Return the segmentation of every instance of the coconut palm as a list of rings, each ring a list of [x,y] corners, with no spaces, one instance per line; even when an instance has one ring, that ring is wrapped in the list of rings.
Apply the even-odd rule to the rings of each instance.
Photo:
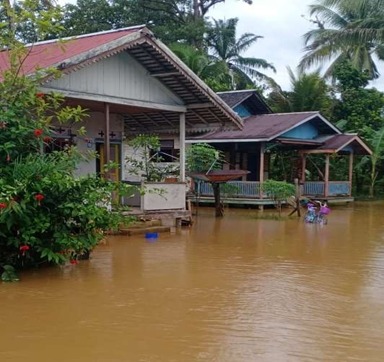
[[[319,70],[310,73],[306,73],[299,70],[296,76],[291,68],[287,67],[290,79],[291,87],[291,92],[283,91],[280,87],[275,84],[272,88],[272,91],[269,96],[269,99],[272,109],[277,112],[294,112],[319,111],[326,116],[330,114],[332,103],[329,87],[321,76]]]
[[[230,89],[237,89],[254,84],[254,80],[264,80],[269,78],[266,75],[258,71],[259,68],[276,70],[272,65],[263,59],[251,57],[243,57],[242,54],[250,48],[261,36],[250,33],[242,34],[238,40],[236,37],[236,28],[238,21],[237,17],[226,20],[214,20],[213,26],[208,30],[207,38],[208,52],[213,62],[225,69],[226,75],[230,82]]]
[[[306,52],[299,65],[300,69],[305,69],[317,64],[323,64],[330,61],[330,65],[325,73],[326,76],[331,76],[336,65],[346,60],[350,61],[354,67],[362,71],[368,72],[370,79],[375,79],[379,77],[378,69],[373,57],[375,54],[380,60],[384,60],[384,0],[321,0],[316,4],[310,6],[310,14],[315,17],[318,28],[310,31],[304,35],[305,47]]]
[[[182,43],[177,43],[170,45],[170,49],[196,74],[201,77],[203,76],[206,70],[210,63],[209,59],[206,53],[190,45]]]

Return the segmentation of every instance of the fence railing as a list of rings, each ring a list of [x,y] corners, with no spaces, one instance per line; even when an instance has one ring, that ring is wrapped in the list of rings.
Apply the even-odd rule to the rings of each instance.
[[[245,198],[260,198],[260,182],[248,181],[230,181],[226,183],[230,186],[222,189],[222,196]],[[213,196],[213,190],[211,184],[207,182],[201,181],[196,183],[196,190],[199,195],[204,196]]]
[[[254,181],[229,181],[227,184],[231,186],[226,189],[225,187],[222,191],[222,196],[236,198],[261,198],[260,187],[260,182]],[[327,196],[351,196],[351,183],[347,181],[329,181],[328,186],[328,191]],[[320,197],[320,196],[324,197],[326,195],[325,190],[325,182],[321,181],[309,181],[304,183],[302,190],[302,194],[305,196]],[[197,194],[201,196],[213,196],[213,190],[211,184],[203,181],[198,181],[195,186]],[[265,198],[268,196],[264,195],[262,196]]]

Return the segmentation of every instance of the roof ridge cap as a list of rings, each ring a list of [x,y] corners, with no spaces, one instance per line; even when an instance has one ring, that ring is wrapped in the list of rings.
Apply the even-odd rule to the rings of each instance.
[[[90,37],[106,34],[122,32],[128,30],[139,29],[144,28],[146,27],[145,23],[140,25],[132,26],[123,28],[107,30],[105,31],[101,31],[92,33],[82,34],[78,35],[52,39],[33,43],[29,43],[25,44],[25,47],[37,46],[42,45],[53,43],[60,41],[65,41]]]

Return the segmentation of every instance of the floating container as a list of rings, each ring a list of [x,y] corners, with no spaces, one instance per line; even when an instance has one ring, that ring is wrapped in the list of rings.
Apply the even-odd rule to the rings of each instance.
[[[158,232],[148,232],[146,233],[145,234],[145,238],[148,239],[157,239],[158,237]]]

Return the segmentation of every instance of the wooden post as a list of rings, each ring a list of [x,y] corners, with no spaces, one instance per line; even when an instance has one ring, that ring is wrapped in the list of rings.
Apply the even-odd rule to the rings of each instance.
[[[110,159],[110,110],[109,105],[110,104],[106,103],[104,104],[105,108],[105,124],[104,145],[104,158],[105,164],[109,165]],[[109,180],[109,171],[105,173],[105,178]]]
[[[218,183],[211,183],[213,190],[214,194],[215,206],[215,213],[216,217],[221,217],[225,214],[224,213],[220,198],[220,184]]]
[[[305,153],[301,153],[302,162],[301,179],[300,181],[303,185],[306,179],[306,172],[305,174],[306,168],[306,155]]]
[[[294,210],[288,215],[290,216],[297,212],[298,217],[301,217],[300,204],[300,188],[299,179],[297,178],[294,179],[295,189],[295,206]]]
[[[261,143],[260,145],[260,149],[259,168],[259,178],[260,186],[259,195],[260,199],[263,199],[262,184],[264,181],[264,155],[265,147],[264,143]]]
[[[349,182],[349,196],[353,195],[352,194],[352,188],[353,172],[353,168],[354,156],[353,151],[351,151],[349,157],[349,174],[348,178]]]
[[[180,180],[181,182],[185,182],[185,127],[186,129],[185,122],[185,113],[181,113],[179,119],[179,124],[180,128],[179,132],[180,132],[179,136],[180,148],[180,154],[179,158],[180,166]]]
[[[328,197],[329,191],[329,171],[330,155],[328,154],[326,154],[325,172],[324,179],[325,177],[325,185],[324,196],[327,197]]]

